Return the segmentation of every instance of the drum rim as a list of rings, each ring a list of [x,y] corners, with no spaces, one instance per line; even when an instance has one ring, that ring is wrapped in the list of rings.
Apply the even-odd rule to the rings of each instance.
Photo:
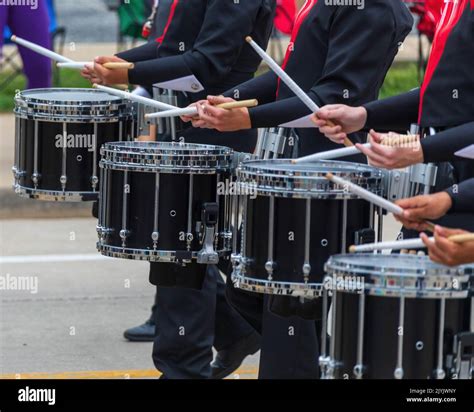
[[[272,160],[252,160],[244,162],[237,168],[238,186],[243,192],[250,191],[255,192],[261,196],[270,196],[309,199],[307,198],[322,199],[347,200],[360,199],[360,197],[342,188],[337,190],[334,184],[326,179],[326,174],[330,172],[336,175],[341,176],[378,195],[383,195],[383,174],[381,170],[368,165],[341,161],[323,161],[304,163],[304,165],[319,166],[317,170],[300,171],[294,170],[296,174],[288,174],[288,170],[283,166],[291,166],[290,159],[274,159]],[[257,167],[261,163],[277,165],[277,169],[271,168]],[[334,166],[339,166],[341,170],[336,170]],[[303,165],[291,165],[296,168]],[[278,170],[278,165],[282,166]],[[327,167],[326,171],[323,167]]]
[[[422,287],[417,284],[415,288],[407,286],[403,288],[395,286],[391,287],[384,285],[364,282],[362,290],[355,288],[348,290],[331,289],[330,277],[335,274],[342,277],[347,276],[361,275],[367,272],[345,274],[336,271],[328,272],[326,263],[325,268],[326,275],[321,283],[311,282],[292,282],[280,280],[275,280],[261,279],[249,276],[246,276],[247,259],[240,256],[233,255],[233,260],[238,263],[234,267],[232,274],[232,279],[242,285],[237,287],[244,290],[254,291],[257,293],[266,293],[261,290],[265,290],[271,294],[310,297],[316,298],[320,296],[318,292],[325,289],[337,293],[352,294],[391,298],[398,298],[403,297],[411,299],[463,299],[468,297],[469,293],[469,276],[439,276],[435,277],[434,282],[440,278],[453,285],[452,280],[456,279],[461,287],[448,289]],[[433,277],[425,277],[425,280],[433,282]],[[422,279],[407,276],[403,279]],[[368,279],[373,280],[373,276]],[[344,255],[334,255],[337,256],[346,256]],[[379,276],[380,279],[385,276]]]
[[[234,286],[240,289],[250,291],[255,293],[276,295],[283,296],[303,297],[310,298],[320,298],[324,287],[324,283],[317,283],[291,282],[268,280],[260,279],[246,276],[241,267],[238,266],[233,269],[231,276]],[[242,285],[243,287],[237,286]]]
[[[332,277],[336,276],[342,280],[356,276],[364,276],[364,294],[383,297],[398,297],[438,299],[444,298],[451,299],[460,299],[468,297],[470,290],[470,279],[474,274],[473,267],[465,266],[452,268],[431,262],[427,256],[371,254],[360,254],[335,255],[330,257],[324,268],[326,274],[325,281],[330,281]],[[395,261],[401,259],[414,261],[401,268],[392,269],[388,266],[350,265],[343,263],[340,259],[354,258],[355,256],[359,258],[380,260],[385,257]],[[428,262],[437,269],[435,273],[426,273],[427,269],[419,265],[421,261]],[[336,290],[337,293],[357,293],[353,290]],[[389,283],[399,281],[394,284]]]
[[[102,90],[90,88],[66,88],[57,87],[53,88],[27,89],[19,92],[14,98],[26,103],[30,103],[33,105],[58,106],[77,106],[81,107],[88,106],[103,106],[108,105],[111,103],[116,104],[120,102],[131,105],[130,100],[118,96],[112,95]],[[109,97],[109,100],[102,100],[100,104],[93,100],[88,101],[60,100],[45,100],[45,99],[29,97],[26,93],[45,93],[49,91],[52,92],[61,92],[65,93],[70,92],[76,92],[86,93],[92,95],[97,95],[101,94]]]
[[[179,251],[175,250],[147,249],[142,249],[110,245],[99,239],[96,245],[98,252],[105,256],[125,259],[134,260],[142,260],[156,262],[167,262],[171,263],[180,261],[175,257]],[[190,251],[191,255],[191,260],[185,260],[182,262],[189,262],[197,260],[198,256],[199,250]],[[216,251],[220,258],[230,254],[230,250],[220,250]],[[106,227],[101,229],[107,229]]]
[[[296,164],[292,163],[292,159],[253,159],[244,162],[239,166],[239,170],[248,172],[250,174],[254,169],[258,175],[263,172],[266,174],[270,174],[273,172],[279,172],[274,174],[278,176],[285,173],[287,174],[288,170],[280,169],[282,170],[268,169],[263,167],[259,169],[257,168],[258,164],[287,165],[295,169],[299,167],[318,166],[346,166],[346,170],[350,168],[355,169],[365,169],[364,172],[370,172],[376,175],[374,177],[383,177],[383,171],[376,167],[360,163],[336,160],[319,160],[311,162],[299,163]],[[305,171],[289,170],[297,172],[301,175],[305,176]],[[362,172],[362,170],[352,170],[348,172]],[[332,172],[330,168],[327,172]],[[333,172],[337,173],[337,171]]]
[[[414,261],[402,268],[395,268],[391,267],[388,269],[382,266],[371,266],[371,269],[367,269],[370,264],[358,265],[350,265],[350,273],[359,272],[363,270],[381,271],[386,270],[392,271],[396,269],[407,271],[421,277],[426,275],[423,271],[429,270],[429,268],[420,267],[415,263],[424,262],[428,262],[431,266],[438,271],[443,270],[449,272],[444,276],[465,276],[474,275],[474,265],[464,265],[453,267],[445,266],[431,261],[428,256],[390,254],[356,253],[352,253],[348,254],[339,254],[331,256],[326,263],[326,267],[330,270],[337,270],[341,271],[339,265],[344,265],[340,260],[352,259],[356,258],[359,262],[362,259],[375,261],[384,259],[396,261],[400,260]],[[436,276],[440,276],[437,272]]]
[[[77,114],[72,115],[64,113],[54,114],[47,112],[39,112],[17,111],[16,108],[14,112],[17,118],[26,120],[50,122],[55,123],[82,123],[86,124],[95,123],[101,124],[112,123],[116,123],[122,121],[134,121],[134,113],[124,111],[123,113],[105,114],[100,116],[88,114]]]
[[[122,171],[130,171],[152,173],[160,172],[167,173],[180,173],[213,174],[231,169],[234,157],[234,151],[230,148],[224,146],[206,145],[191,143],[157,142],[141,142],[124,141],[120,142],[107,142],[101,148],[101,155],[100,168]]]
[[[171,146],[170,151],[190,147],[189,152],[199,151],[200,148],[206,148],[206,153],[196,153],[201,156],[205,156],[209,152],[226,155],[231,155],[234,151],[230,147],[204,144],[175,142],[157,142],[153,141],[151,142],[129,141],[119,141],[115,142],[108,142],[103,145],[103,149],[104,153],[110,151],[115,152],[119,151],[115,149],[124,147],[126,149],[140,149],[147,148],[145,152],[149,152],[151,148],[157,148],[157,146]],[[133,154],[137,153],[137,150],[123,152]]]
[[[32,187],[28,187],[18,184],[14,184],[13,189],[17,195],[21,197],[43,201],[68,202],[88,202],[97,201],[99,197],[99,191],[69,191],[41,189],[36,189]]]
[[[85,123],[93,121],[98,121],[111,117],[118,118],[134,117],[134,109],[131,101],[112,95],[100,90],[83,88],[44,88],[40,89],[30,89],[19,92],[15,97],[15,107],[14,112],[17,117],[30,119],[56,122],[65,121],[81,123]],[[46,91],[63,92],[84,92],[91,95],[103,94],[109,96],[109,100],[96,101],[90,100],[79,101],[65,100],[48,100],[32,97],[27,95],[28,92],[34,93],[48,92]]]

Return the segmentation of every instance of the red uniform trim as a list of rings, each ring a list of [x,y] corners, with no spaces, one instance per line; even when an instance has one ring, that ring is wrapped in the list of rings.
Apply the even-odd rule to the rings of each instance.
[[[161,44],[163,41],[171,24],[174,17],[177,6],[179,2],[179,0],[174,0],[172,6],[171,4],[170,12],[167,23],[161,36],[156,39],[156,43],[157,42]]]
[[[295,42],[302,24],[308,16],[311,10],[318,2],[318,0],[306,0],[306,2],[301,9],[296,18],[294,27],[292,33],[291,37],[290,44],[287,49],[284,61],[281,68],[285,69],[293,51],[294,43]],[[278,84],[276,94],[277,98],[278,97],[281,81],[281,79],[278,79]]]
[[[447,42],[453,30],[458,23],[465,10],[469,3],[472,10],[474,7],[474,0],[458,0],[447,2],[443,10],[442,16],[437,28],[432,47],[424,80],[420,93],[420,101],[418,122],[421,123],[423,111],[423,106],[425,94],[430,84],[434,74],[439,64],[444,53]]]

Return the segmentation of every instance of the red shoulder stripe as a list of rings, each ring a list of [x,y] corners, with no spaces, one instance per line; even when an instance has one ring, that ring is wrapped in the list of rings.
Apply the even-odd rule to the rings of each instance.
[[[161,44],[163,41],[171,24],[174,17],[177,6],[179,2],[179,0],[174,0],[172,5],[171,6],[170,12],[167,23],[163,32],[161,36],[156,39],[156,43],[157,42]]]

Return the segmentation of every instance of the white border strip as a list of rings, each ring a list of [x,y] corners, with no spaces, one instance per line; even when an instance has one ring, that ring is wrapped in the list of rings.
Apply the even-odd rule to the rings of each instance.
[[[89,254],[77,254],[55,255],[28,255],[4,256],[0,257],[0,264],[11,264],[34,263],[52,263],[69,262],[100,261],[108,259],[112,259],[97,253]]]

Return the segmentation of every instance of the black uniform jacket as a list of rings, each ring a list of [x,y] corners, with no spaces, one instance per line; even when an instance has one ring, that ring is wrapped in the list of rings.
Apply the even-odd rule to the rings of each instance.
[[[194,76],[205,89],[199,92],[179,94],[179,105],[183,107],[201,99],[205,99],[209,94],[219,95],[228,89],[253,78],[261,60],[244,40],[249,33],[262,47],[266,47],[272,31],[276,0],[179,0],[161,0],[158,6],[154,30],[157,38],[145,45],[117,54],[122,58],[135,64],[135,68],[129,71],[129,83],[149,86],[158,83]],[[187,143],[204,143],[230,147],[241,152],[253,152],[257,136],[255,132],[221,133],[214,130],[193,129],[188,123],[184,131],[180,131],[179,138],[183,137]]]
[[[402,42],[411,29],[413,20],[402,1],[396,0],[367,0],[363,9],[353,6],[337,6],[327,5],[325,0],[308,0],[300,12],[298,17],[284,64],[285,70],[296,82],[319,106],[334,103],[345,103],[351,105],[359,105],[376,99],[386,74]],[[239,86],[236,90],[230,90],[225,94],[243,99],[257,97],[261,106],[249,110],[253,127],[271,127],[309,115],[310,111],[276,75],[270,72]],[[317,142],[317,146],[302,147],[302,152],[326,150],[336,146],[326,139],[315,129],[298,129],[299,134]],[[351,137],[358,141],[360,136]]]
[[[369,115],[366,127],[375,127],[381,130],[406,130],[410,124],[418,122],[422,127],[430,127],[445,128],[457,126],[474,120],[474,110],[472,102],[474,97],[474,0],[460,0],[456,2],[445,3],[444,16],[438,27],[423,84],[421,88],[377,102],[372,102],[366,105]]]
[[[262,47],[266,47],[272,29],[275,6],[275,0],[189,0],[161,0],[158,7],[154,31],[160,36],[145,45],[118,54],[118,56],[128,61],[135,62],[135,68],[129,71],[129,79],[131,84],[144,84],[149,85],[194,75],[205,88],[207,93],[220,93],[235,85],[252,78],[258,67],[260,60],[245,41],[246,36],[251,35]]]
[[[446,3],[442,19],[437,30],[424,81],[422,87],[401,95],[365,105],[368,113],[366,128],[373,128],[384,131],[393,130],[406,131],[412,123],[418,122],[422,128],[435,127],[444,131],[422,140],[425,162],[451,161],[454,166],[454,184],[474,177],[474,161],[455,158],[454,153],[474,142],[474,69],[474,0],[458,0],[460,1]],[[454,210],[459,210],[458,206],[472,202],[473,195],[469,200],[469,191],[474,187],[471,181],[462,185],[463,190],[458,190],[456,186],[449,190],[455,204]]]

